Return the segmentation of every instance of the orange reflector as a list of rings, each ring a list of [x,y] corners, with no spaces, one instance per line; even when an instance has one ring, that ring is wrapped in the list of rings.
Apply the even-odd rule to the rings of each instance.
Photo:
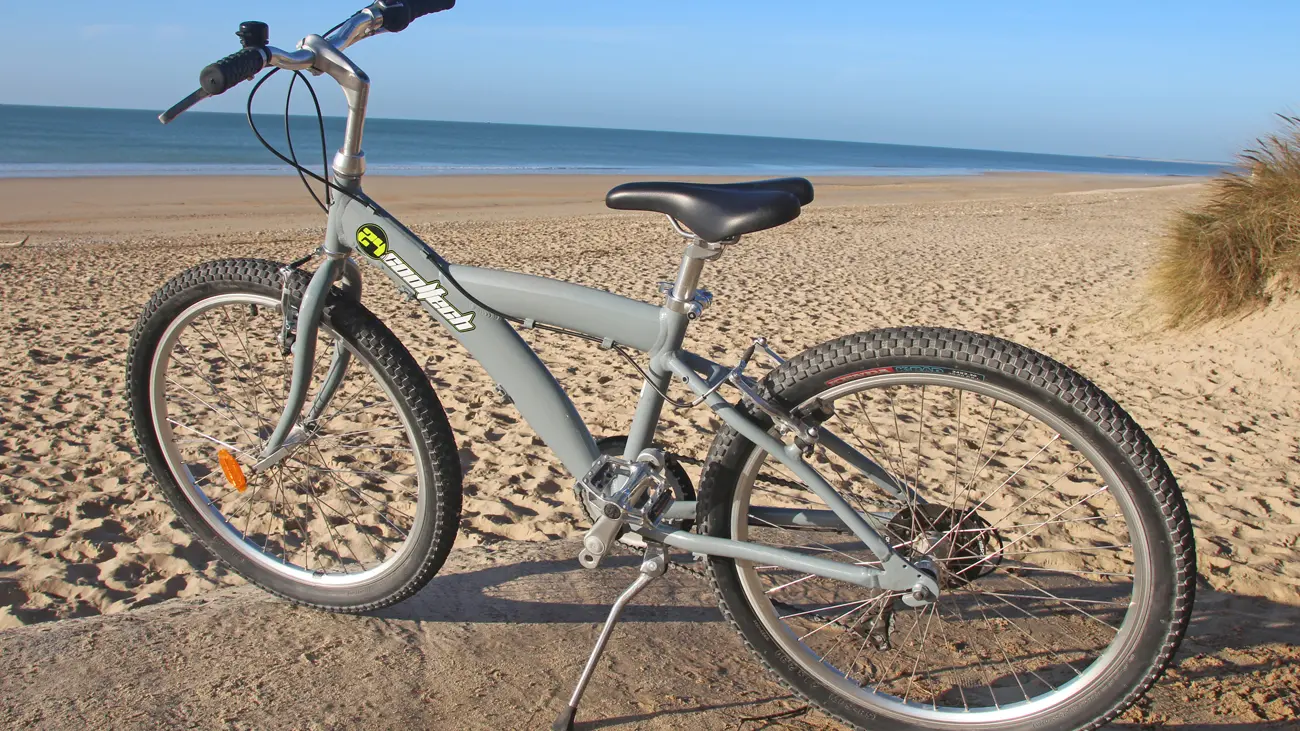
[[[247,481],[239,463],[233,455],[225,449],[218,450],[218,456],[221,467],[224,474],[229,483],[240,493],[244,492],[247,486]]]

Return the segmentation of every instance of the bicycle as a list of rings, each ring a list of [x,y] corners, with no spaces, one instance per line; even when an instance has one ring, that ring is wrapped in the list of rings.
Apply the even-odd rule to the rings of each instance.
[[[878,729],[965,729],[1094,728],[1117,716],[1158,680],[1185,633],[1194,595],[1195,559],[1189,517],[1174,478],[1143,430],[1096,385],[1045,355],[991,336],[940,328],[892,328],[848,334],[784,359],[757,337],[731,368],[681,349],[685,331],[713,302],[699,283],[703,269],[748,235],[792,221],[814,197],[813,186],[801,177],[733,184],[629,183],[609,191],[610,208],[663,213],[687,243],[675,281],[661,283],[662,304],[650,304],[556,279],[452,264],[363,193],[362,135],[370,79],[342,52],[365,37],[404,30],[417,17],[451,8],[455,0],[379,0],[324,35],[308,35],[293,52],[271,47],[264,23],[241,25],[242,50],[202,70],[201,89],[159,117],[166,123],[197,103],[270,69],[329,76],[343,88],[349,109],[344,140],[326,180],[266,145],[300,172],[326,184],[327,234],[319,250],[290,264],[244,258],[203,263],[174,277],[150,299],[132,335],[127,378],[137,439],[155,480],[194,535],[235,573],[291,602],[339,612],[366,612],[409,598],[439,570],[452,547],[459,520],[461,475],[454,436],[433,387],[405,347],[361,302],[361,260],[376,268],[468,349],[573,476],[575,495],[591,520],[578,560],[596,569],[618,544],[643,552],[638,577],[615,603],[555,729],[572,728],[580,700],[624,606],[670,566],[670,548],[702,559],[722,611],[758,660],[794,693],[848,725]],[[583,338],[621,355],[643,378],[638,403],[627,437],[595,440],[565,392],[515,329],[536,329]],[[695,487],[675,455],[653,441],[662,410],[704,405],[722,420]],[[760,378],[745,373],[758,356],[772,364]],[[673,398],[673,385],[694,393],[689,401]]]

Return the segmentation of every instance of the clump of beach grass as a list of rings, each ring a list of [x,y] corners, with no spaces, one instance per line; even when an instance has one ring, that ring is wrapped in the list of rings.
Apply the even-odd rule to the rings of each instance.
[[[1256,148],[1240,154],[1236,170],[1223,173],[1212,181],[1210,198],[1198,208],[1180,213],[1172,223],[1163,244],[1153,279],[1153,292],[1166,308],[1173,326],[1188,326],[1255,309],[1286,293],[1300,290],[1300,118],[1281,116],[1285,129],[1260,139]]]

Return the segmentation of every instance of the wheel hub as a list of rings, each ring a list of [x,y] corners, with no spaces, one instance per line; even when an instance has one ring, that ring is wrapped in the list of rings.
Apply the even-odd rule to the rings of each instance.
[[[1002,543],[1000,537],[990,524],[974,511],[963,511],[932,504],[905,508],[897,513],[889,523],[888,530],[900,545],[899,553],[908,559],[925,567],[937,580],[941,588],[959,587],[994,571],[1001,559],[996,554]]]

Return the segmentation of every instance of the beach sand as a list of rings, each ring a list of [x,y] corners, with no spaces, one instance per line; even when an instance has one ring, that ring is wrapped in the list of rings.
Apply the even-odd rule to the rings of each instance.
[[[1194,517],[1203,587],[1213,607],[1237,599],[1266,603],[1264,628],[1239,626],[1221,616],[1201,645],[1183,653],[1170,700],[1131,712],[1131,720],[1178,719],[1182,694],[1245,723],[1295,719],[1300,679],[1282,665],[1300,658],[1296,644],[1257,634],[1300,610],[1300,301],[1190,332],[1165,332],[1144,291],[1162,225],[1174,211],[1195,204],[1203,190],[1189,179],[993,174],[967,178],[818,180],[818,202],[787,227],[750,236],[704,273],[717,302],[689,335],[698,352],[731,361],[751,336],[762,334],[787,356],[847,331],[908,324],[960,327],[1016,340],[1073,366],[1116,398],[1146,429],[1178,477]],[[239,583],[195,544],[150,483],[136,452],[124,395],[125,356],[130,330],[148,296],[172,275],[203,260],[237,255],[292,260],[317,245],[324,220],[294,180],[283,178],[108,178],[0,181],[0,242],[31,236],[26,246],[0,252],[0,628],[121,611]],[[609,213],[600,202],[610,177],[375,178],[366,189],[452,261],[554,276],[650,300],[656,280],[670,278],[682,247],[660,216]],[[465,509],[457,546],[571,537],[583,530],[564,469],[455,343],[373,276],[364,301],[397,333],[429,374],[455,428],[465,475]],[[581,342],[529,333],[527,337],[560,379],[597,436],[626,430],[639,381],[615,358]],[[686,459],[693,478],[709,443],[709,411],[670,414],[660,438]]]

